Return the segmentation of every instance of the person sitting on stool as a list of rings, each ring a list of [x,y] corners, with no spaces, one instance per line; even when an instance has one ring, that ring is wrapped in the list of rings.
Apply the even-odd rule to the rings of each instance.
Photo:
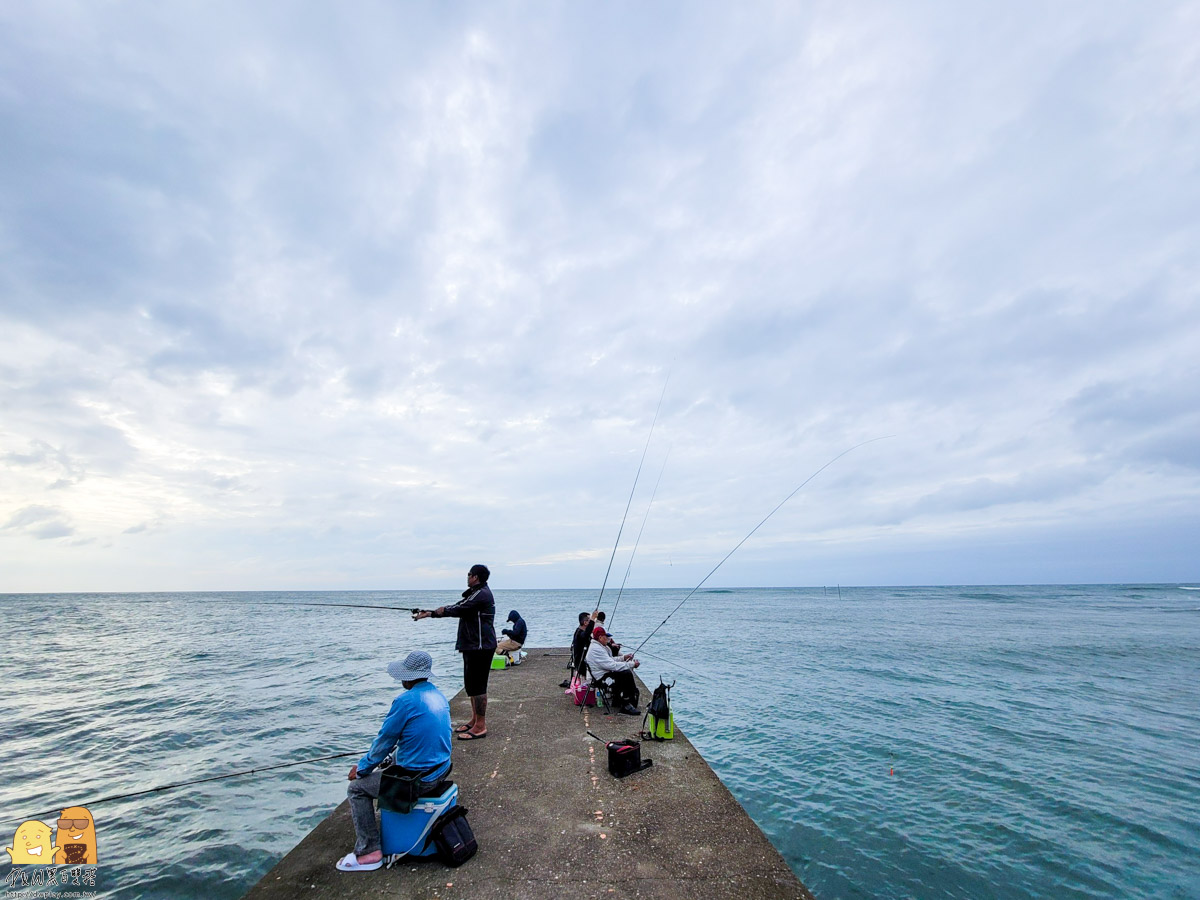
[[[432,674],[432,658],[425,651],[412,651],[403,662],[391,662],[387,668],[388,674],[403,684],[404,692],[396,697],[371,748],[349,771],[347,794],[356,835],[355,850],[338,861],[335,867],[342,871],[367,871],[377,869],[382,865],[380,832],[374,804],[380,790],[381,765],[389,755],[403,768],[426,773],[417,786],[420,793],[433,789],[450,768],[451,742],[451,720],[448,700],[429,680]]]
[[[613,657],[609,649],[610,638],[602,626],[596,625],[592,632],[592,642],[587,652],[586,664],[593,678],[597,680],[607,678],[611,680],[613,687],[614,702],[620,712],[629,715],[641,715],[637,706],[639,695],[632,672],[641,664],[630,653],[621,658]]]
[[[505,637],[498,642],[496,652],[511,658],[510,654],[521,649],[527,638],[527,625],[517,610],[513,610],[508,614],[507,621],[513,623],[512,629],[504,628],[501,632]]]

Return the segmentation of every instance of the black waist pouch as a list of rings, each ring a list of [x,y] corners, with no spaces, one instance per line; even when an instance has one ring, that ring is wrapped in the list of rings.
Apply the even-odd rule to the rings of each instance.
[[[615,777],[620,778],[649,767],[653,764],[652,760],[641,760],[640,742],[629,740],[611,742],[607,743],[609,772]]]
[[[432,842],[436,849],[439,860],[448,866],[458,867],[475,855],[478,848],[473,832],[466,817],[469,810],[463,807],[455,806],[443,813],[434,824],[427,839],[427,843]]]
[[[419,798],[423,795],[420,789],[422,782],[441,766],[428,770],[414,770],[394,764],[382,770],[378,799],[379,808],[402,814],[409,814]]]

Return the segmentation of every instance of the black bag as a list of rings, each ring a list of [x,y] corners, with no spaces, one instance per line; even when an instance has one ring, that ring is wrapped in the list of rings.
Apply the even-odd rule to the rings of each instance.
[[[670,707],[670,691],[676,683],[667,686],[660,676],[660,685],[656,687],[643,719],[643,729],[640,736],[646,739],[652,739],[658,741],[673,739],[674,735],[673,719]],[[650,729],[646,731],[646,724],[649,719]]]
[[[381,775],[378,802],[379,808],[398,813],[408,814],[422,795],[420,785],[435,771],[440,768],[440,764],[428,770],[414,770],[394,764],[381,770]],[[451,772],[452,766],[443,777]]]
[[[652,716],[660,720],[667,720],[670,716],[669,693],[670,689],[674,686],[674,681],[671,686],[666,685],[660,677],[660,685],[656,687],[653,693],[652,698],[647,710],[648,715]]]
[[[641,758],[640,743],[632,740],[607,742],[609,771],[614,777],[622,778],[651,766],[654,762],[648,759],[644,761]]]
[[[466,817],[469,809],[459,806],[454,806],[441,815],[432,827],[429,835],[426,840],[426,847],[431,841],[436,848],[438,859],[448,866],[458,867],[476,854],[478,847],[473,832]]]

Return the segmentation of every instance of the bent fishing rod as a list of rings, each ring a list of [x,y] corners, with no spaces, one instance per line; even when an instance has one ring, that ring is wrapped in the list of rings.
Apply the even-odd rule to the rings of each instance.
[[[663,400],[670,378],[670,372],[668,372],[656,409],[649,434],[641,457],[622,520],[606,572],[595,609],[599,610],[606,585],[628,514],[644,462],[657,421]]]
[[[891,437],[891,434],[867,440],[848,448],[831,459],[813,473],[791,492],[740,541],[713,568],[680,602],[641,643],[634,651],[635,656],[645,644],[703,585],[749,538],[795,495],[818,475],[834,463],[852,451],[868,444]]]
[[[610,628],[615,620],[616,612],[636,554],[650,511],[653,505],[670,452],[670,447],[664,459],[654,487],[650,501],[643,518],[617,597],[613,607],[612,613],[608,618],[608,624]]]

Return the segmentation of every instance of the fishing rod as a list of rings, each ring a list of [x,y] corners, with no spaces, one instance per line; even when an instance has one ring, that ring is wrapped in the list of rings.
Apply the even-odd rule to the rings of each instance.
[[[891,437],[891,435],[886,435],[864,441],[843,451],[831,459],[813,473],[791,492],[740,541],[733,548],[683,599],[668,615],[642,642],[634,651],[635,655],[644,645],[669,619],[691,596],[695,594],[720,567],[764,524],[797,493],[823,471],[841,458],[854,450],[871,443]]]
[[[629,562],[614,605],[612,613],[608,618],[608,624],[611,628],[627,580],[631,571],[632,563],[637,551],[644,528],[655,499],[656,495],[670,452],[669,448],[657,478],[648,507],[644,516],[630,557]]]
[[[352,756],[360,755],[361,750],[318,757],[219,775],[164,785],[139,791],[104,797],[82,805],[88,808],[96,805],[169,790],[192,785],[242,776],[279,769]]]
[[[400,611],[413,613],[421,611],[417,608],[379,605],[348,603],[334,603],[310,601],[282,601],[238,600],[220,597],[193,601],[198,605],[216,603],[231,603],[241,605],[264,605],[287,606],[301,605],[343,608],[363,608]]]
[[[595,609],[599,611],[605,588],[618,547],[621,535],[636,488],[661,407],[670,378],[670,371],[662,389],[651,427],[635,477],[622,520],[602,585]]]
[[[282,606],[295,605],[306,605],[313,606],[363,608],[402,611],[412,613],[420,612],[421,608],[415,608],[379,605],[342,603],[330,603],[303,601],[290,601],[286,602],[264,601],[259,605],[278,605]]]

